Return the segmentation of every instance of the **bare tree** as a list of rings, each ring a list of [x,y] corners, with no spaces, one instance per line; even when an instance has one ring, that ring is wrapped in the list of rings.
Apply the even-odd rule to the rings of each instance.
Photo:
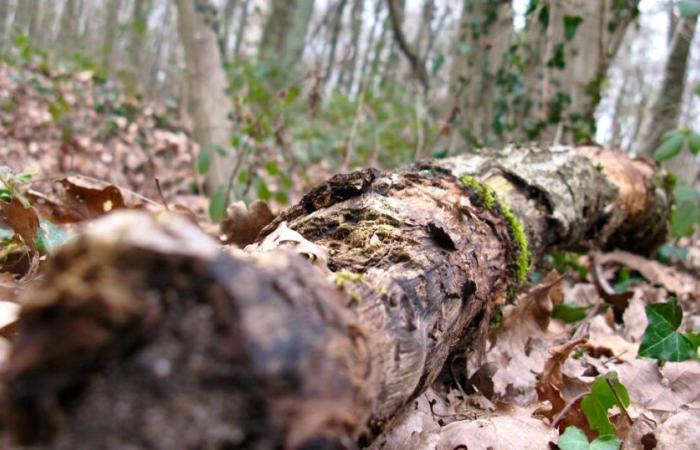
[[[180,36],[184,47],[187,75],[187,81],[190,109],[194,124],[194,135],[202,150],[209,152],[212,161],[207,177],[207,187],[211,193],[226,184],[229,168],[225,162],[231,158],[221,153],[230,152],[231,126],[229,119],[232,109],[227,92],[228,85],[216,34],[211,25],[214,19],[210,15],[216,11],[210,4],[202,0],[176,0]]]

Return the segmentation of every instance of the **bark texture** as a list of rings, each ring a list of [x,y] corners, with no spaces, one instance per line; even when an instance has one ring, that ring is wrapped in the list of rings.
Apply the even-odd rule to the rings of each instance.
[[[681,109],[685,84],[690,51],[690,45],[693,39],[697,23],[697,17],[688,18],[682,18],[677,22],[673,36],[671,40],[669,52],[664,69],[662,84],[658,91],[651,101],[642,128],[644,132],[640,138],[636,149],[637,153],[644,156],[651,157],[660,144],[662,135],[668,131],[677,127]]]
[[[0,409],[8,433],[21,443],[43,441],[44,449],[116,448],[348,448],[370,440],[389,423],[394,415],[435,380],[450,352],[476,347],[486,332],[493,313],[517,285],[524,254],[537,258],[550,248],[615,242],[639,249],[649,245],[664,232],[668,201],[650,165],[604,149],[558,147],[549,149],[519,148],[485,152],[477,158],[462,157],[418,164],[403,171],[385,173],[370,169],[333,177],[316,188],[264,229],[254,252],[225,251],[184,219],[146,216],[142,213],[115,214],[95,224],[88,232],[58,253],[41,283],[25,295],[17,339],[1,378]],[[644,230],[644,243],[624,238]]]
[[[200,146],[205,147],[211,156],[212,160],[207,177],[207,186],[211,194],[224,185],[229,175],[226,171],[226,157],[222,156],[217,149],[230,149],[231,127],[229,120],[232,111],[232,107],[226,96],[228,84],[224,70],[216,34],[211,26],[213,18],[207,19],[206,13],[211,12],[207,2],[199,0],[177,0],[179,30],[185,53],[190,110],[193,118],[195,138]]]

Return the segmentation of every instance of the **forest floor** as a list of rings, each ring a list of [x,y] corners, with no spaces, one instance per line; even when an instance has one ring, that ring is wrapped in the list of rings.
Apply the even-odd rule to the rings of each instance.
[[[372,444],[372,449],[541,449],[559,442],[562,449],[588,448],[588,441],[600,436],[592,448],[650,448],[669,449],[698,448],[700,441],[700,364],[697,360],[697,332],[700,328],[700,245],[689,241],[666,247],[653,259],[622,252],[552,255],[533,273],[533,280],[511,305],[506,306],[498,324],[494,324],[484,359],[453,357],[445,376],[398,417],[395,426]],[[0,349],[0,362],[12,344],[19,292],[35,278],[40,277],[48,255],[59,244],[95,218],[119,208],[180,209],[210,234],[218,235],[217,228],[206,219],[207,198],[193,193],[202,182],[194,169],[196,150],[175,110],[145,104],[135,98],[123,96],[94,79],[93,73],[51,73],[0,66],[0,156],[4,186],[0,187],[4,213],[0,225]],[[28,202],[6,202],[16,197]]]

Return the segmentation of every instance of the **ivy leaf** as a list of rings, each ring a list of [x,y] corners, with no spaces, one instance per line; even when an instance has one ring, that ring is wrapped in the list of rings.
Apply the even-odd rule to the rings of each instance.
[[[685,137],[681,131],[676,130],[664,136],[665,138],[662,143],[655,152],[654,156],[657,161],[662,161],[670,159],[676,156],[682,150]]]
[[[598,431],[601,436],[608,435],[614,435],[615,429],[608,416],[608,410],[621,402],[623,407],[627,407],[630,402],[628,393],[625,387],[619,382],[616,372],[610,372],[606,374],[598,376],[591,387],[591,392],[582,398],[581,403],[581,408],[584,412],[587,418],[590,427],[594,430]]]
[[[568,41],[572,40],[576,33],[578,28],[584,19],[579,16],[575,16],[565,15],[563,21],[564,19],[564,24],[565,36]]]
[[[227,205],[226,202],[226,188],[222,186],[216,190],[210,199],[208,211],[210,219],[215,223],[219,222],[225,218]]]
[[[638,356],[668,361],[677,362],[698,358],[698,339],[696,335],[679,333],[677,330],[681,324],[683,316],[683,312],[676,299],[673,298],[666,303],[649,304],[645,308],[646,315],[649,323],[644,333],[638,352]]]
[[[37,233],[36,244],[37,248],[40,250],[50,254],[55,252],[56,249],[72,237],[74,236],[74,233],[69,233],[58,228],[50,222],[45,220],[40,220],[40,226]]]
[[[680,13],[683,17],[690,18],[700,15],[700,0],[682,0],[679,4]]]
[[[688,145],[691,152],[696,155],[700,152],[700,134],[693,132],[688,136]]]
[[[618,450],[620,446],[620,441],[615,435],[604,435],[599,437],[589,444],[588,438],[582,430],[574,426],[569,426],[560,437],[557,446],[562,450]]]
[[[200,149],[197,159],[196,166],[197,172],[202,175],[207,173],[210,167],[211,161],[211,154],[207,147],[203,146]]]
[[[581,320],[586,317],[586,314],[590,306],[580,307],[570,304],[556,304],[553,308],[551,316],[553,318],[559,319],[567,323],[573,323]]]

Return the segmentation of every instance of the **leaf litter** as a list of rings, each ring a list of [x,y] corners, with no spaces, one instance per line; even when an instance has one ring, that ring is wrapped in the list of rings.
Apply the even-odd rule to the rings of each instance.
[[[698,277],[700,273],[700,246],[696,241],[683,242],[684,258],[669,257],[669,265],[620,251],[577,259],[565,277],[553,271],[524,291],[512,305],[504,306],[501,323],[492,330],[484,360],[478,365],[473,360],[456,370],[466,377],[445,376],[404,410],[389,430],[372,444],[372,449],[538,449],[559,446],[565,448],[628,448],[691,449],[700,439],[700,366],[693,332],[700,324]],[[187,136],[186,129],[165,106],[142,106],[137,99],[118,95],[93,80],[90,74],[45,73],[0,67],[0,119],[4,129],[0,136],[0,157],[15,173],[36,162],[40,174],[56,175],[50,179],[16,175],[22,186],[14,192],[0,188],[0,361],[4,359],[15,331],[13,327],[19,308],[14,297],[24,284],[40,274],[43,260],[82,226],[98,234],[100,228],[90,229],[92,221],[117,209],[136,208],[179,213],[225,243],[242,247],[251,244],[261,229],[275,217],[265,203],[231,204],[220,229],[206,222],[206,200],[193,192],[187,181],[197,179],[194,157],[196,146]],[[284,226],[256,245],[263,252],[285,247],[302,254],[320,267],[325,267],[326,253]],[[636,357],[640,351],[663,342],[686,342],[681,354],[695,359],[676,362],[669,352],[646,353],[668,361]],[[657,309],[670,309],[675,319],[668,323],[654,315]],[[623,270],[635,275],[634,283],[616,282]],[[674,295],[678,301],[669,306],[666,301]],[[65,176],[79,170],[81,177]],[[161,180],[161,189],[156,189],[155,179]],[[594,409],[597,420],[589,420]]]

